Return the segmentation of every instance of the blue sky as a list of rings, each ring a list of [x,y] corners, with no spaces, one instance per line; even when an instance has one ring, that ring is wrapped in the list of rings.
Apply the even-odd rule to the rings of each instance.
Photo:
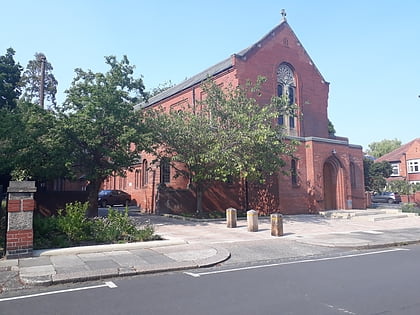
[[[119,0],[26,1],[22,0],[9,1],[0,0],[1,15],[0,24],[0,55],[4,54],[9,46],[16,50],[15,58],[23,67],[38,52],[43,52],[54,68],[53,72],[59,83],[58,103],[65,100],[64,90],[70,86],[75,68],[90,69],[99,72],[107,71],[103,56],[116,55],[119,59],[123,55],[127,55],[131,63],[136,65],[136,76],[142,75],[148,91],[167,81],[178,83],[256,42],[280,22],[280,9],[286,8],[288,22],[326,80],[330,83],[329,106],[329,117],[335,126],[338,135],[349,137],[350,143],[363,145],[365,149],[370,142],[398,138],[404,143],[420,136],[420,7],[420,0],[393,1],[389,0],[352,1],[266,0],[253,1],[225,0],[198,1],[188,0],[169,1]]]

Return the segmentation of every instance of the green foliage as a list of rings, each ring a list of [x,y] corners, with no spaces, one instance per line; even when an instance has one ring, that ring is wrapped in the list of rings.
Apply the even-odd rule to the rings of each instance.
[[[392,167],[390,163],[386,161],[380,162],[376,162],[376,163],[372,160],[368,158],[364,158],[363,162],[364,168],[365,191],[372,191],[379,192],[383,190],[386,185],[386,180],[392,173]]]
[[[157,95],[165,91],[166,90],[175,86],[176,85],[172,83],[170,79],[169,81],[165,81],[164,83],[157,85],[159,86],[155,88],[150,92],[148,93],[150,98]]]
[[[21,79],[21,84],[23,88],[22,98],[27,102],[30,102],[35,104],[40,105],[40,97],[41,75],[42,60],[44,60],[45,73],[44,78],[44,90],[45,100],[50,102],[50,107],[56,106],[56,99],[57,87],[58,83],[54,76],[52,72],[53,68],[51,64],[47,60],[43,53],[35,53],[35,59],[29,61],[24,72],[23,73]]]
[[[420,191],[420,182],[416,182],[418,183],[414,183],[410,184],[412,185],[413,193]]]
[[[389,191],[396,192],[403,195],[414,194],[415,192],[420,190],[420,183],[411,183],[404,180],[396,180],[389,182],[386,189]]]
[[[378,142],[373,142],[367,146],[370,148],[366,151],[367,154],[372,156],[376,158],[378,158],[388,153],[393,151],[401,146],[401,141],[397,139],[389,140],[390,139],[385,139]]]
[[[401,206],[402,212],[404,212],[416,213],[420,214],[420,208],[414,203],[406,203]]]
[[[34,249],[47,248],[56,248],[67,247],[71,245],[71,243],[66,234],[63,233],[58,224],[58,217],[47,217],[35,216],[33,221],[34,239]]]
[[[158,235],[154,235],[154,229],[152,225],[144,224],[140,229],[133,223],[128,215],[128,208],[123,213],[109,208],[107,218],[86,218],[85,214],[88,209],[88,203],[75,202],[66,205],[65,210],[60,210],[57,216],[51,217],[34,217],[34,248],[68,247],[87,243],[91,244],[96,243],[96,244],[121,242],[144,241],[159,239]]]
[[[17,152],[14,147],[15,145],[14,138],[15,132],[19,130],[15,128],[18,123],[18,116],[13,112],[7,109],[0,108],[0,169],[0,174],[9,174],[14,167],[14,160],[13,158]]]
[[[331,135],[335,135],[336,131],[334,126],[332,122],[329,119],[328,121],[328,134]]]
[[[129,62],[125,55],[121,61],[117,61],[114,56],[106,57],[106,63],[111,69],[105,73],[98,73],[76,69],[76,75],[70,88],[66,91],[67,97],[63,107],[59,109],[60,117],[57,132],[66,148],[66,152],[69,152],[67,164],[69,170],[76,174],[83,174],[90,183],[89,188],[89,217],[97,216],[97,196],[102,182],[109,176],[115,174],[121,174],[137,160],[141,151],[150,148],[147,139],[147,131],[142,124],[138,114],[134,110],[134,106],[146,96],[142,79],[133,77],[134,67]]]
[[[5,124],[0,124],[0,132],[4,135],[0,139],[0,173],[12,173],[14,179],[18,180],[29,179],[45,180],[60,177],[66,175],[65,160],[68,155],[64,150],[62,143],[58,138],[55,130],[57,121],[53,112],[45,110],[34,104],[20,101],[13,112],[0,111],[0,117],[4,118]]]
[[[71,241],[78,242],[82,241],[87,240],[89,235],[90,225],[86,217],[86,213],[88,208],[88,203],[75,202],[66,205],[65,211],[61,210],[58,211],[57,224],[59,229],[64,232]]]
[[[14,58],[15,52],[12,48],[8,48],[5,55],[0,56],[0,109],[4,109],[11,110],[15,108],[19,97],[21,93],[21,88],[19,82],[21,78],[21,74],[22,68],[19,64],[15,62]]]
[[[113,209],[109,209],[107,218],[96,218],[93,220],[92,233],[96,241],[104,242],[121,241],[132,241],[137,239],[136,236],[138,232],[135,226],[133,225],[128,216],[128,209],[123,213]]]
[[[186,105],[182,108],[177,108],[169,112],[159,109],[147,111],[146,121],[154,132],[155,153],[159,159],[170,158],[173,167],[176,171],[176,176],[183,176],[196,186],[197,192],[197,210],[201,213],[200,202],[201,191],[214,181],[224,181],[241,178],[253,181],[264,181],[265,177],[276,172],[285,165],[284,157],[294,152],[294,145],[283,141],[283,131],[280,126],[274,123],[279,114],[294,115],[295,106],[289,106],[286,98],[273,97],[262,106],[256,99],[262,97],[260,88],[265,79],[259,78],[256,84],[248,83],[243,87],[226,87],[222,88],[212,81],[207,82],[202,86],[206,97],[204,102]],[[179,166],[178,162],[182,162],[185,168]]]

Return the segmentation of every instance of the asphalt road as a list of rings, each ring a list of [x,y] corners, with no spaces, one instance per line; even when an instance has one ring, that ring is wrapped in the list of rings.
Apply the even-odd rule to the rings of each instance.
[[[107,282],[83,283],[58,287],[43,288],[14,297],[0,299],[0,314],[172,314],[324,314],[420,314],[420,275],[418,271],[418,263],[420,259],[420,246],[411,246],[376,250],[339,253],[279,261],[271,260],[265,264],[261,261],[246,265],[239,263],[211,268],[164,274],[112,279]],[[25,296],[24,294],[39,294],[34,296]]]

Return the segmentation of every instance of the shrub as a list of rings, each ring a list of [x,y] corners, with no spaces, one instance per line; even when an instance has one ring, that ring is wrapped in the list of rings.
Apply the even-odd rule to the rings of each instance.
[[[86,218],[86,214],[88,207],[88,203],[75,202],[67,204],[64,213],[62,209],[58,211],[58,228],[67,235],[70,241],[77,242],[84,241],[89,239],[90,229],[90,221]]]
[[[108,211],[108,216],[105,218],[96,218],[93,220],[92,229],[93,234],[96,241],[109,242],[122,242],[141,241],[145,241],[154,239],[154,229],[151,225],[147,224],[143,227],[139,229],[137,228],[128,215],[128,208],[123,213],[111,208]]]
[[[33,221],[34,239],[34,248],[47,248],[66,247],[70,246],[70,242],[67,236],[62,232],[58,226],[58,218],[54,216],[48,217],[35,216]]]
[[[413,212],[420,213],[420,208],[415,205],[417,204],[413,203],[406,203],[402,205],[402,211],[405,212]]]
[[[108,217],[104,218],[98,218],[89,219],[85,217],[86,212],[88,207],[87,203],[74,202],[66,205],[65,210],[59,210],[57,216],[49,217],[38,217],[34,218],[34,248],[38,248],[65,247],[77,245],[84,242],[105,243],[121,242],[144,241],[160,239],[159,236],[154,235],[154,229],[152,225],[146,223],[142,227],[137,228],[128,215],[128,208],[123,212],[111,209],[108,210]]]

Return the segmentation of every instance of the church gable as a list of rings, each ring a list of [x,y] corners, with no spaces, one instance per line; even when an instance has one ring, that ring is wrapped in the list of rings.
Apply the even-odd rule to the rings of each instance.
[[[279,72],[284,65],[291,69],[294,77],[293,90],[293,101],[298,105],[299,113],[303,118],[296,122],[295,131],[289,128],[292,122],[284,121],[290,130],[289,134],[296,136],[312,136],[328,138],[328,121],[327,114],[329,85],[324,79],[303,47],[293,31],[287,22],[284,19],[281,23],[255,44],[235,55],[235,66],[237,70],[239,83],[243,84],[248,80],[255,81],[258,76],[263,76],[268,79],[262,90],[263,94],[262,102],[268,102],[272,95],[279,95],[284,91],[284,87],[279,87],[281,84],[281,77],[279,77]],[[290,91],[285,91],[289,95]]]
[[[257,42],[249,47],[234,55],[243,61],[247,61],[260,53],[266,54],[267,53],[275,53],[282,56],[286,62],[291,62],[286,59],[298,59],[299,63],[307,64],[314,72],[318,74],[320,80],[325,81],[323,77],[293,31],[292,29],[285,19],[281,21],[281,23],[274,28]]]

